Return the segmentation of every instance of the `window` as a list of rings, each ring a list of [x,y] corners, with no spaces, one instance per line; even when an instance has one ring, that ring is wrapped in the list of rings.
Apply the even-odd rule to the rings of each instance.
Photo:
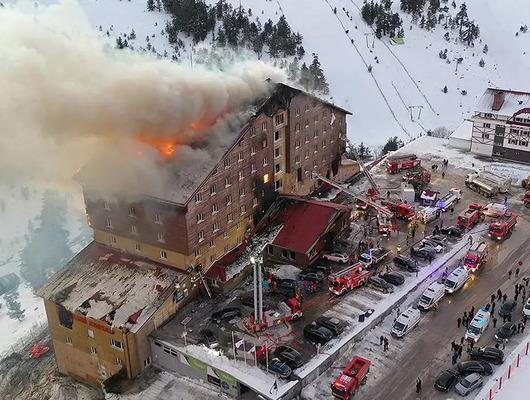
[[[305,107],[305,112],[308,112],[309,110],[309,105],[306,104]]]
[[[218,231],[219,231],[220,227],[219,223],[217,222],[216,221],[213,225],[213,231],[214,233]],[[210,247],[212,247],[211,245]]]
[[[116,365],[121,367],[123,363],[121,359],[118,356],[115,360]]]
[[[267,130],[267,123],[265,120],[262,124],[262,130],[265,131]]]
[[[282,182],[280,178],[279,180],[276,180],[275,183],[275,190],[279,190],[282,186]]]
[[[97,351],[96,347],[92,346],[90,346],[90,353],[93,355],[97,355]]]
[[[253,201],[253,207],[257,207],[259,202],[258,203],[258,199],[256,198],[254,198]]]
[[[243,205],[241,206],[240,207],[240,214],[243,215],[246,213],[246,207],[247,206]]]
[[[305,128],[308,128],[309,126],[309,120],[306,119],[305,122]]]
[[[490,113],[485,113],[484,116],[486,118],[493,118],[493,115]]]
[[[215,241],[211,240],[209,243],[209,247],[212,248],[216,247],[215,246]]]
[[[203,231],[199,231],[197,235],[198,237],[198,241],[201,242],[204,240],[204,233]]]
[[[167,252],[164,250],[160,250],[160,258],[164,260],[167,260]]]
[[[106,220],[106,227],[108,228],[112,228],[112,222],[110,217],[107,217]]]
[[[251,173],[255,173],[257,170],[256,164],[254,163],[252,163],[251,166]]]
[[[164,233],[160,232],[158,232],[157,235],[157,241],[161,243],[165,243],[165,237]]]
[[[314,138],[317,138],[318,136],[318,132],[316,129],[314,132]]]
[[[141,244],[137,242],[135,244],[135,249],[137,252],[141,252]]]
[[[197,213],[196,216],[196,220],[197,224],[198,224],[204,221],[204,217],[202,213]]]
[[[306,144],[309,143],[309,135],[306,134],[305,137],[305,142]]]
[[[276,165],[275,163],[275,173],[279,173],[281,170],[281,166],[278,162]]]
[[[300,131],[300,125],[301,124],[297,123],[295,125],[295,131],[298,132]]]
[[[250,127],[250,136],[255,136],[256,132],[256,130],[253,126],[251,129]]]
[[[225,168],[229,168],[231,164],[230,159],[231,158],[226,158],[224,161],[224,166]]]
[[[239,179],[240,181],[244,179],[244,172],[245,171],[241,170],[238,175],[239,175]]]
[[[263,177],[263,183],[268,183],[269,181],[269,174],[265,174]]]
[[[276,158],[280,157],[281,152],[280,149],[281,148],[275,148],[274,151],[274,157]]]
[[[123,346],[122,342],[114,339],[111,339],[111,346],[115,348],[123,350]]]
[[[267,139],[263,139],[262,142],[262,148],[266,148],[267,146]]]
[[[231,186],[232,182],[232,180],[230,176],[229,176],[225,178],[225,187],[227,187]]]
[[[228,232],[225,231],[223,235],[224,240],[225,239],[228,239],[229,235],[228,236]]]
[[[485,133],[483,133],[482,136],[483,139],[489,139],[490,137],[490,135]]]
[[[108,211],[111,211],[111,209],[110,205],[108,201],[104,201],[104,209]]]
[[[233,196],[229,195],[227,197],[226,195],[225,201],[225,205],[227,206],[231,204],[232,202],[232,197]]]
[[[296,139],[295,142],[295,147],[297,150],[300,146],[300,139]]]
[[[300,163],[300,155],[295,155],[295,163],[298,164]]]
[[[195,198],[195,202],[198,203],[202,202],[202,195],[199,191],[199,193],[196,193]]]
[[[216,193],[216,185],[214,184],[211,186],[210,187],[209,191],[211,196],[215,195]]]
[[[88,337],[93,338],[91,339],[95,338],[95,335],[93,330],[89,329],[87,331]]]
[[[245,187],[240,187],[239,191],[240,197],[244,197],[246,195],[246,191]]]
[[[325,148],[326,148],[327,144],[326,146],[326,142],[325,138],[322,142],[322,147]]]
[[[296,117],[297,116],[301,115],[300,114],[300,109],[298,106],[295,110]]]
[[[314,153],[318,153],[318,146],[316,143],[314,146]]]
[[[244,157],[243,152],[239,152],[238,155],[238,162],[240,162],[244,160]]]
[[[314,116],[314,123],[317,123],[318,121],[318,116],[316,113]]]
[[[305,152],[305,159],[308,159],[309,157],[309,152],[307,149]]]
[[[128,215],[132,217],[136,217],[136,211],[135,207],[131,206],[129,208],[129,213]]]
[[[280,140],[281,136],[280,131],[275,131],[274,134],[274,141],[276,141]]]
[[[491,124],[489,123],[484,123],[483,126],[485,128],[491,128]]]
[[[263,159],[263,166],[267,166],[268,164],[268,157],[265,156]]]
[[[71,337],[67,336],[66,339],[66,343],[70,345],[71,345],[73,344],[72,339]]]
[[[250,148],[251,152],[251,156],[252,155],[256,154],[256,149],[255,145],[252,145]]]
[[[138,234],[137,227],[134,225],[132,225],[131,228],[131,234],[136,235]]]
[[[196,249],[194,252],[194,255],[197,259],[201,254],[201,249]]]
[[[147,357],[144,361],[144,367],[147,367],[151,365],[151,357]]]
[[[314,159],[313,164],[314,169],[317,169],[318,165],[317,160],[315,160]]]
[[[269,245],[267,247],[267,252],[269,255],[273,255],[274,253],[274,251],[273,246]]]
[[[276,125],[280,125],[284,123],[284,114],[282,113],[275,116],[275,121]]]
[[[232,213],[228,213],[226,218],[228,223],[232,222],[233,221],[233,217]]]
[[[117,242],[117,240],[115,236],[111,235],[110,237],[109,235],[109,240],[111,244],[116,244]]]
[[[163,224],[162,223],[161,215],[157,213],[154,214],[154,219],[155,223],[159,224]]]
[[[213,203],[212,206],[212,214],[214,214],[218,213],[219,210],[218,207],[217,203]]]

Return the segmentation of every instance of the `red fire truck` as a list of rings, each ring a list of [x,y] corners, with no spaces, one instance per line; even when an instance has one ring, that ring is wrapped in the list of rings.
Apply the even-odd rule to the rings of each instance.
[[[474,272],[483,264],[487,262],[488,252],[488,245],[484,242],[479,242],[472,244],[469,250],[464,258],[464,266],[473,272]]]
[[[489,237],[495,240],[503,240],[507,238],[511,234],[515,228],[517,221],[518,216],[516,214],[509,212],[511,213],[507,213],[497,221],[490,224],[488,234]]]
[[[431,180],[431,173],[421,166],[418,171],[412,172],[409,173],[403,176],[403,181],[413,185],[424,186],[429,184]]]
[[[387,172],[390,174],[394,174],[398,173],[403,170],[407,170],[421,166],[421,160],[417,158],[416,154],[405,154],[403,155],[390,156],[387,160]]]
[[[411,220],[416,217],[415,211],[413,206],[407,203],[399,201],[384,200],[380,203],[386,207],[393,212],[395,217],[399,219],[407,220]]]
[[[372,271],[365,270],[363,263],[357,263],[346,268],[336,273],[329,275],[328,279],[330,283],[329,286],[329,290],[336,295],[341,295],[356,288],[365,284],[372,274]]]
[[[484,216],[481,211],[482,209],[482,205],[475,203],[469,205],[467,210],[466,210],[458,216],[456,225],[464,229],[470,229],[480,222],[480,221],[484,219]]]
[[[300,301],[296,297],[292,297],[279,303],[277,309],[269,310],[263,312],[263,323],[257,323],[255,319],[254,313],[251,314],[245,326],[249,331],[254,333],[265,330],[270,327],[283,323],[301,318],[303,316],[303,312]]]
[[[366,382],[367,376],[372,362],[362,357],[355,356],[343,370],[340,376],[335,379],[331,386],[332,395],[334,399],[347,400],[351,399],[354,396],[360,385],[362,385]]]

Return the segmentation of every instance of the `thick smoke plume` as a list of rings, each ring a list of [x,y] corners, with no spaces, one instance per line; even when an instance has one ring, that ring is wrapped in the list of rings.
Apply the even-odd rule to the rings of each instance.
[[[114,49],[103,41],[91,27],[76,2],[65,1],[52,6],[8,5],[0,9],[0,180],[42,179],[57,181],[71,178],[89,159],[99,161],[88,172],[91,183],[103,190],[114,190],[117,194],[149,191],[148,184],[162,186],[167,185],[168,163],[151,145],[162,142],[178,144],[172,159],[172,169],[188,170],[192,164],[211,157],[217,146],[231,140],[241,127],[244,106],[268,93],[267,77],[277,82],[285,79],[281,72],[263,63],[244,61],[217,72],[200,67],[191,69],[166,61],[128,51]]]

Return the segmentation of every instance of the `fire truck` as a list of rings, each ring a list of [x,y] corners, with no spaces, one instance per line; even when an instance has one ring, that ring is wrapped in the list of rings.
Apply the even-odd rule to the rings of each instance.
[[[387,160],[387,172],[390,174],[394,174],[398,173],[403,170],[409,170],[421,166],[421,160],[417,158],[416,154],[404,154],[402,155],[390,156]]]
[[[356,288],[365,284],[373,273],[365,269],[364,263],[357,263],[346,268],[336,273],[329,275],[328,279],[330,283],[329,290],[336,295],[341,295]]]
[[[464,258],[464,266],[468,269],[474,272],[482,265],[487,262],[488,252],[488,245],[484,242],[479,242],[472,244],[465,257]]]
[[[481,211],[482,209],[482,205],[475,203],[471,203],[468,207],[468,209],[463,212],[458,216],[456,225],[464,229],[470,229],[480,222],[480,221],[484,219],[484,216]]]
[[[414,218],[416,214],[413,206],[407,203],[402,202],[400,201],[384,200],[380,202],[382,205],[387,207],[389,210],[393,212],[396,218],[410,221]]]
[[[269,310],[263,312],[263,322],[259,323],[255,320],[254,312],[251,314],[245,326],[250,332],[254,333],[266,330],[267,328],[290,321],[296,320],[302,317],[303,313],[300,301],[294,296],[279,303],[277,309]]]
[[[335,379],[331,386],[332,395],[334,399],[347,400],[351,399],[354,396],[360,385],[362,385],[366,382],[367,376],[371,365],[370,361],[364,358],[355,356],[343,370],[340,376]]]
[[[502,218],[490,224],[488,232],[489,237],[495,240],[503,240],[507,238],[512,233],[515,228],[517,221],[518,216],[513,213],[506,213]]]
[[[410,172],[403,176],[403,181],[413,185],[424,186],[429,184],[431,180],[431,173],[421,166],[418,171]]]

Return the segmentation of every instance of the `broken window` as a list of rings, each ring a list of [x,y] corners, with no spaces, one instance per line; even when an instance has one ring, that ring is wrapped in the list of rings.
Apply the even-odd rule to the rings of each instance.
[[[59,321],[60,325],[69,329],[72,329],[73,323],[73,314],[65,308],[63,306],[57,305],[57,309]]]

